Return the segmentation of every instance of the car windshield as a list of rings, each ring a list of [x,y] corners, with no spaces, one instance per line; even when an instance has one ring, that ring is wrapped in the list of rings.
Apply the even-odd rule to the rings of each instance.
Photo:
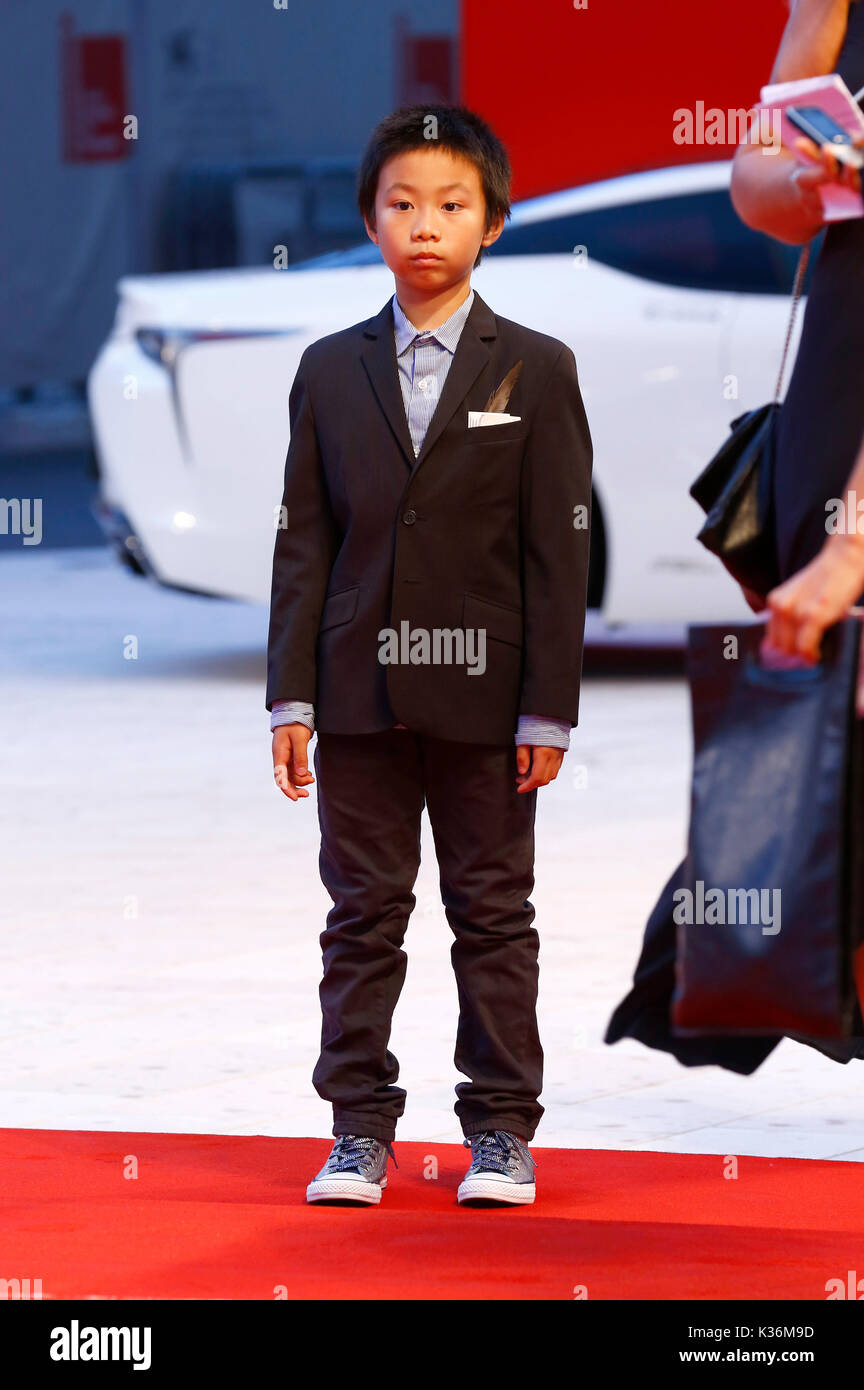
[[[290,264],[286,269],[290,271],[361,265],[384,264],[379,248],[373,242],[367,241],[351,247],[325,253]]]
[[[789,294],[798,250],[746,227],[736,215],[725,182],[721,185],[657,190],[650,196],[588,201],[571,197],[573,191],[516,204],[500,237],[483,256],[574,255],[577,251],[606,266],[649,281],[676,287],[725,292]],[[352,247],[320,255],[288,267],[293,270],[384,264],[378,247],[369,241]]]

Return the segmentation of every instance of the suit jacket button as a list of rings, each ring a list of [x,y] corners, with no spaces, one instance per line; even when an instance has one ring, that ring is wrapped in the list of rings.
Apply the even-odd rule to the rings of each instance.
[[[408,525],[413,524],[416,520],[416,512],[412,509],[410,509],[403,514],[403,522]]]

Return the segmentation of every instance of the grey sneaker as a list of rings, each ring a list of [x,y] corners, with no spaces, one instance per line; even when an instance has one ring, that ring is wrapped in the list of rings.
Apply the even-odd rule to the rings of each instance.
[[[306,1202],[332,1201],[365,1204],[380,1204],[383,1187],[387,1186],[386,1167],[389,1153],[398,1169],[391,1143],[367,1136],[341,1135],[336,1138],[327,1161],[307,1188]]]
[[[457,1194],[457,1202],[488,1201],[517,1205],[534,1203],[535,1197],[534,1169],[536,1165],[526,1144],[508,1131],[489,1130],[466,1138],[462,1145],[472,1149],[472,1161]]]

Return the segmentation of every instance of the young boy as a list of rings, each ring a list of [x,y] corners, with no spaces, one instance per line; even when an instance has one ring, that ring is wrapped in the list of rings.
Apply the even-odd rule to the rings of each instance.
[[[333,902],[323,934],[322,1039],[312,1084],[333,1107],[333,1151],[307,1190],[307,1199],[379,1203],[406,1092],[397,1085],[398,1061],[388,1049],[392,1016],[406,973],[404,941],[420,859],[420,820],[425,803],[432,826],[460,1006],[454,1063],[469,1080],[456,1086],[456,1113],[473,1156],[458,1201],[534,1202],[534,1161],[528,1148],[540,1118],[543,1056],[536,1019],[538,941],[532,903],[536,789],[555,779],[577,720],[588,572],[592,446],[571,349],[554,338],[497,316],[471,287],[471,273],[509,216],[510,170],[506,152],[486,122],[465,107],[402,107],[374,130],[360,168],[357,199],[369,234],[395,277],[395,294],[373,318],[313,342],[301,357],[289,400],[290,426],[282,515],[274,552],[266,705],[272,713],[274,777],[291,801],[308,796],[307,744],[315,727],[321,876]]]

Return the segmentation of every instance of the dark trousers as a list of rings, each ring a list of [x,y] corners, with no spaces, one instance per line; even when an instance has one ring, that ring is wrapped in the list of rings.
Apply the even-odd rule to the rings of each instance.
[[[321,938],[324,971],[320,986],[323,1040],[312,1080],[319,1095],[333,1104],[333,1135],[355,1133],[392,1141],[407,1095],[396,1083],[400,1065],[388,1048],[393,1012],[404,982],[408,955],[401,949],[415,897],[412,891],[419,867],[421,813],[425,802],[433,832],[443,904],[454,938],[451,950],[460,1008],[454,1061],[469,1081],[457,1084],[455,1110],[465,1136],[495,1127],[530,1141],[540,1120],[543,1056],[536,1020],[539,940],[528,895],[533,890],[534,830],[537,791],[517,793],[516,746],[462,743],[423,736],[403,728],[366,735],[318,734],[314,757],[321,842],[319,861],[321,878],[333,901]]]

